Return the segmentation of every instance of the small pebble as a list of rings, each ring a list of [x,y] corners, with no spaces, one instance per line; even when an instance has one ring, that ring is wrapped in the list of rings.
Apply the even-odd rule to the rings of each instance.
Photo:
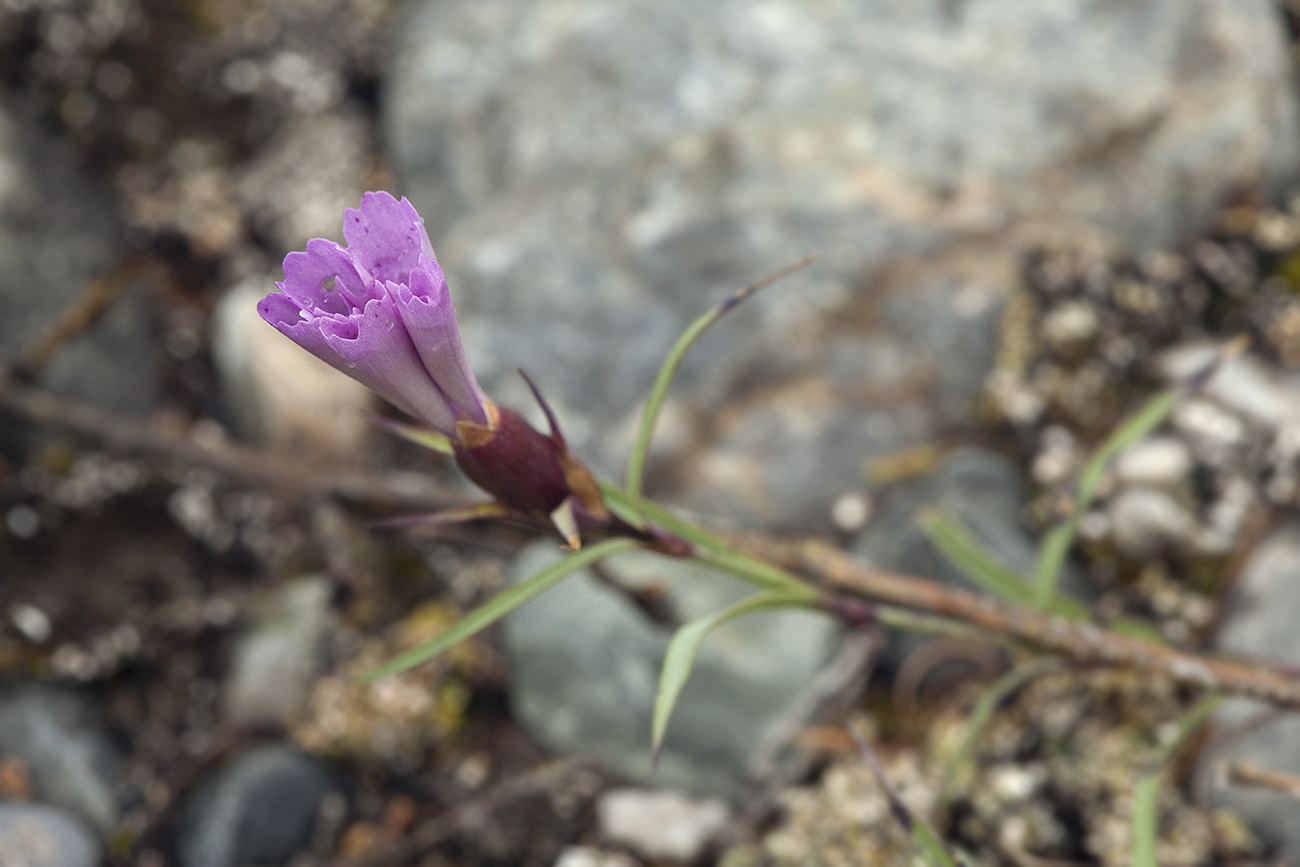
[[[44,805],[12,803],[0,803],[0,864],[4,867],[96,867],[100,862],[100,843],[79,821],[56,809]]]
[[[1179,440],[1171,437],[1154,437],[1134,444],[1122,451],[1115,461],[1114,472],[1121,485],[1132,486],[1169,487],[1179,484],[1186,478],[1192,467],[1192,455],[1186,445]]]
[[[836,499],[832,507],[832,519],[837,528],[845,532],[851,532],[859,530],[865,526],[871,515],[871,503],[864,495],[854,492],[848,492]]]
[[[1099,323],[1096,311],[1092,306],[1082,302],[1071,302],[1056,307],[1045,316],[1041,324],[1042,336],[1049,345],[1059,349],[1083,343],[1093,338],[1097,332]]]
[[[1147,488],[1128,488],[1116,495],[1108,505],[1108,514],[1113,531],[1113,541],[1120,550],[1129,555],[1140,558],[1154,555],[1164,547],[1185,545],[1197,531],[1195,520],[1172,496],[1163,491]]]
[[[555,863],[554,867],[639,867],[638,861],[625,854],[614,852],[605,852],[594,848],[579,846],[571,846],[565,848],[560,854]]]
[[[710,840],[727,826],[731,818],[731,811],[721,799],[695,799],[676,791],[623,788],[609,791],[601,796],[595,807],[602,836],[613,843],[628,846],[648,858],[692,862],[699,857]]]

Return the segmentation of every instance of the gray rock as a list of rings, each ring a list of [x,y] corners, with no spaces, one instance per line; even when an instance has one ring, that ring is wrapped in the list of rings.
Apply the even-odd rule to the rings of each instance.
[[[34,126],[9,113],[0,104],[0,302],[6,314],[0,320],[0,364],[13,364],[35,348],[56,324],[61,313],[81,297],[95,279],[106,275],[121,254],[121,229],[109,198],[89,181],[66,146],[47,140]],[[40,384],[62,395],[124,412],[142,412],[155,406],[159,391],[159,376],[154,348],[152,312],[147,298],[130,291],[129,284],[96,323],[61,346],[41,369]]]
[[[371,162],[370,125],[361,113],[351,110],[295,115],[255,157],[236,184],[235,193],[257,230],[277,246],[280,253],[303,249],[310,238],[323,237],[341,240],[342,209],[357,207]]]
[[[529,369],[557,407],[577,451],[606,473],[622,465],[636,411],[667,348],[686,324],[723,294],[812,249],[824,254],[817,265],[767,292],[707,337],[689,356],[676,397],[690,434],[659,457],[678,461],[682,501],[754,520],[822,524],[861,460],[914,443],[968,413],[988,371],[1014,249],[1026,232],[1069,231],[1136,248],[1172,243],[1244,183],[1272,187],[1294,165],[1296,112],[1277,15],[1267,0],[1145,0],[1127,4],[1004,2],[838,3],[634,3],[455,1],[412,3],[387,80],[385,124],[399,181],[425,216],[453,285],[470,356],[487,391],[516,408],[532,403],[513,369]]]
[[[1138,560],[1155,558],[1163,550],[1186,550],[1192,548],[1198,529],[1196,520],[1177,498],[1167,491],[1143,487],[1130,487],[1123,490],[1110,499],[1106,508],[1112,539],[1118,549],[1129,556]]]
[[[669,726],[657,769],[652,768],[649,749],[653,701],[671,629],[654,623],[622,594],[585,573],[577,574],[510,615],[504,622],[505,646],[510,668],[510,696],[514,711],[527,730],[543,744],[560,752],[592,755],[624,775],[649,784],[712,794],[734,794],[746,780],[746,765],[767,732],[804,691],[836,650],[839,628],[829,618],[807,611],[774,611],[755,614],[724,625],[707,637]],[[753,591],[747,584],[692,563],[638,553],[605,560],[605,573],[630,587],[661,587],[669,606],[682,622],[712,613]],[[540,542],[526,548],[511,566],[511,581],[522,581],[561,556],[554,543]]]
[[[0,803],[0,863],[6,867],[95,867],[101,863],[101,846],[98,840],[78,821],[59,811],[43,805],[10,803]]]
[[[1257,833],[1278,848],[1278,863],[1300,863],[1300,801],[1285,794],[1257,787],[1232,786],[1224,770],[1237,761],[1285,774],[1300,775],[1300,719],[1293,714],[1279,715],[1261,727],[1247,731],[1238,728],[1271,711],[1267,706],[1247,700],[1233,700],[1220,709],[1215,718],[1217,730],[1229,737],[1226,749],[1206,751],[1197,767],[1202,791],[1207,791],[1211,805],[1234,810],[1246,818]],[[1292,665],[1300,664],[1300,632],[1296,629],[1295,613],[1300,603],[1300,587],[1294,579],[1300,572],[1300,526],[1293,522],[1278,529],[1255,549],[1234,590],[1215,646],[1218,653],[1264,658]],[[1231,737],[1234,730],[1243,737]]]
[[[202,783],[183,805],[181,822],[177,834],[177,849],[182,867],[241,867],[254,864],[281,864],[309,847],[329,797],[339,797],[330,778],[315,760],[282,745],[267,745],[243,753]]]
[[[148,297],[138,293],[128,293],[113,301],[94,325],[66,342],[40,371],[39,384],[55,393],[87,403],[130,414],[144,414],[157,407],[161,394],[160,363],[153,310]]]
[[[36,337],[50,327],[62,309],[83,291],[87,282],[112,263],[118,244],[118,229],[107,199],[90,185],[68,149],[50,141],[0,106],[0,294],[6,314],[0,318],[0,364],[13,364]]]
[[[20,685],[0,691],[0,754],[16,757],[24,763],[30,776],[36,798],[78,815],[101,834],[108,834],[117,823],[124,775],[119,755],[101,727],[99,713],[81,694],[39,685]]]
[[[252,727],[289,722],[302,708],[313,680],[323,669],[322,654],[326,632],[333,620],[331,606],[332,584],[326,577],[317,576],[297,579],[284,585],[269,602],[260,622],[241,638],[235,649],[225,688],[223,707],[227,719],[236,725]]]
[[[673,791],[622,788],[602,793],[595,806],[601,835],[610,842],[628,847],[649,859],[693,863],[701,856],[709,842],[729,825],[733,815],[727,804],[719,799],[694,799]]]

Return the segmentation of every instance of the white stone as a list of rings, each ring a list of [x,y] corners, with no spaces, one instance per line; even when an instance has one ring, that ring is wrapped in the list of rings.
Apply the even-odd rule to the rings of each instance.
[[[851,532],[862,529],[868,521],[871,515],[871,504],[869,499],[863,494],[856,492],[847,492],[836,499],[832,507],[832,519],[838,529],[847,532]]]
[[[647,858],[691,862],[697,859],[709,841],[727,826],[731,819],[731,811],[721,799],[694,799],[675,790],[614,789],[601,796],[595,806],[601,835],[610,842],[632,848]]]
[[[1248,353],[1224,361],[1205,384],[1203,393],[1219,404],[1255,422],[1273,428],[1300,421],[1300,381],[1267,369],[1261,361]],[[1220,349],[1218,345],[1199,341],[1176,347],[1161,355],[1159,366],[1164,376],[1171,381],[1182,381],[1206,369],[1214,360]]]
[[[1112,538],[1117,547],[1125,553],[1135,557],[1146,557],[1157,553],[1161,548],[1170,545],[1185,546],[1197,532],[1197,524],[1193,518],[1174,497],[1164,491],[1147,488],[1127,488],[1116,495],[1108,505],[1108,515],[1113,531]]]
[[[1192,454],[1184,443],[1174,437],[1153,437],[1131,445],[1122,451],[1115,460],[1114,471],[1118,481],[1122,485],[1165,487],[1177,485],[1186,478],[1192,467]]]
[[[333,620],[330,608],[331,585],[327,578],[317,576],[297,579],[281,588],[261,623],[242,638],[236,647],[225,689],[223,708],[227,718],[237,725],[254,726],[287,722],[303,707],[312,679],[321,672],[320,649],[327,629]]]
[[[639,863],[634,859],[622,853],[612,852],[605,852],[595,848],[580,846],[570,846],[562,850],[553,867],[639,867]]]

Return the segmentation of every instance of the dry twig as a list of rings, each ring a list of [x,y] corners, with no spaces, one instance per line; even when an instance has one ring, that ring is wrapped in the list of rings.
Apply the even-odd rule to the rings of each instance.
[[[1232,784],[1251,787],[1268,789],[1282,793],[1294,798],[1300,799],[1300,776],[1263,768],[1247,762],[1236,762],[1228,766],[1228,779]]]
[[[995,635],[1019,640],[1059,653],[1079,662],[1120,665],[1160,672],[1176,682],[1201,689],[1246,696],[1289,707],[1300,707],[1300,679],[1263,662],[1249,663],[1198,655],[1132,636],[1119,634],[1086,622],[1068,620],[928,580],[863,566],[835,547],[818,540],[786,541],[752,537],[737,541],[749,554],[781,564],[813,577],[835,589],[867,599],[924,611],[972,624]]]
[[[37,424],[88,436],[115,448],[171,458],[190,464],[207,467],[250,482],[301,495],[328,495],[352,501],[412,509],[442,508],[462,500],[464,496],[456,489],[414,473],[367,473],[306,463],[262,450],[196,435],[188,426],[168,419],[137,420],[120,416],[79,402],[60,398],[40,389],[21,385],[0,373],[0,409]]]

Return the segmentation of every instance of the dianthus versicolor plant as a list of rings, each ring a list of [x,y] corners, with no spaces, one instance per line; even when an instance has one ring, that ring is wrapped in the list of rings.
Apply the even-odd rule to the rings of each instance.
[[[317,238],[284,259],[285,280],[258,304],[260,316],[304,349],[368,387],[422,425],[384,422],[393,433],[452,456],[465,475],[494,499],[488,502],[405,519],[401,523],[440,523],[499,518],[556,530],[573,555],[499,595],[427,644],[391,661],[369,676],[380,677],[419,664],[478,631],[576,571],[614,553],[639,548],[674,557],[696,557],[753,582],[759,592],[717,615],[683,627],[666,660],[655,716],[654,743],[659,747],[675,700],[685,682],[699,644],[710,629],[743,613],[784,605],[812,606],[869,617],[866,606],[818,589],[785,571],[745,557],[708,533],[639,496],[640,481],[657,415],[674,374],[690,344],[710,325],[756,289],[810,260],[804,260],[734,295],[695,323],[668,356],[647,405],[624,487],[599,482],[567,446],[555,416],[531,380],[526,379],[549,421],[550,434],[542,434],[513,410],[496,405],[479,387],[465,355],[448,286],[420,217],[410,202],[381,191],[362,196],[360,208],[344,211],[344,245]]]
[[[344,245],[318,238],[284,258],[285,277],[257,308],[265,320],[310,353],[369,387],[419,424],[381,421],[391,432],[452,457],[465,475],[492,498],[479,504],[401,519],[398,523],[441,523],[498,518],[557,533],[570,555],[498,595],[434,638],[364,676],[376,679],[427,661],[585,567],[616,553],[642,548],[668,557],[691,558],[749,581],[756,592],[725,609],[679,627],[667,649],[653,712],[652,747],[657,753],[699,647],[711,629],[758,610],[789,606],[817,609],[850,623],[945,631],[962,619],[1002,642],[1052,649],[1084,662],[1123,663],[1162,671],[1175,680],[1210,692],[1183,723],[1180,741],[1212,711],[1216,690],[1232,691],[1288,705],[1300,704],[1300,689],[1289,672],[1192,655],[1169,647],[1139,624],[1113,622],[1103,629],[1086,606],[1058,591],[1059,578],[1082,516],[1091,504],[1109,462],[1122,448],[1146,436],[1164,421],[1182,396],[1203,386],[1233,345],[1214,363],[1152,399],[1113,432],[1080,474],[1075,501],[1042,541],[1033,573],[1021,574],[1000,561],[952,516],[932,511],[919,521],[935,547],[985,593],[981,596],[938,587],[931,582],[862,568],[826,548],[769,546],[763,560],[737,546],[641,496],[641,480],[659,411],[685,353],[706,330],[749,295],[813,260],[808,256],[737,292],[697,319],[670,350],[650,390],[622,485],[597,479],[569,449],[553,413],[532,381],[524,377],[548,420],[549,434],[540,433],[515,411],[497,405],[480,389],[466,358],[447,282],[415,207],[384,192],[371,192],[344,214]],[[1133,815],[1134,865],[1154,864],[1158,770],[1141,778]],[[970,756],[975,741],[997,702],[1036,671],[1026,664],[989,688],[975,710],[963,742],[946,769],[944,785]],[[890,792],[889,797],[921,856],[931,865],[958,862],[923,821],[914,820]],[[777,563],[789,562],[823,580],[816,585]],[[864,741],[862,751],[878,770]]]

